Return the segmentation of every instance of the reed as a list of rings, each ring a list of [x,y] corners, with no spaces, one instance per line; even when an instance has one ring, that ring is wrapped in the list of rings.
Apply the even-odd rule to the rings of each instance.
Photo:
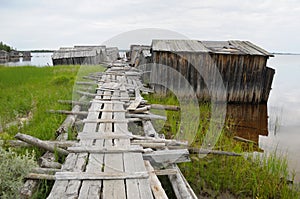
[[[219,138],[213,149],[218,150],[229,151],[243,154],[242,156],[236,157],[213,155],[208,155],[204,157],[197,155],[191,155],[191,162],[179,164],[180,168],[195,192],[200,198],[204,197],[215,198],[267,198],[300,198],[299,184],[290,184],[294,177],[289,172],[285,154],[280,154],[276,151],[270,154],[265,154],[257,156],[258,147],[251,143],[242,143],[233,139],[234,135],[233,131],[234,125],[233,121],[227,120],[224,124]],[[191,147],[200,148],[207,133],[209,133],[209,126],[218,122],[211,118],[211,103],[199,103],[200,118],[197,132],[185,132],[194,135],[193,141],[189,143]],[[169,138],[175,137],[180,127],[179,123],[182,112],[166,111],[167,120],[160,132],[165,134]],[[177,98],[171,95],[166,97],[155,95],[145,96],[150,103],[154,103],[175,105],[179,105]],[[187,124],[185,124],[185,131],[193,130]],[[194,114],[185,114],[186,118]],[[191,122],[194,118],[188,118]]]

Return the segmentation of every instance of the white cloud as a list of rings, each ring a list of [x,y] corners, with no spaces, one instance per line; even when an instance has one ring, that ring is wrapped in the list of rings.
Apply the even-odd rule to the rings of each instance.
[[[274,1],[268,0],[239,1],[235,0],[221,1],[215,0],[191,1],[161,1],[131,0],[119,1],[113,0],[107,1],[89,0],[85,1],[73,0],[55,0],[49,1],[27,0],[22,1],[12,0],[2,0],[0,10],[1,25],[0,39],[18,48],[57,48],[61,45],[71,45],[77,43],[98,43],[104,41],[112,36],[122,32],[140,28],[161,28],[174,30],[192,38],[216,40],[235,39],[243,39],[252,41],[271,51],[279,50],[286,51],[300,51],[299,27],[297,22],[300,17],[300,2],[291,0],[278,0]]]

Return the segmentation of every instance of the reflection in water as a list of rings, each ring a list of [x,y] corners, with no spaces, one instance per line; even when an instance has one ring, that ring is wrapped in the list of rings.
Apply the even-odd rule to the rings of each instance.
[[[259,142],[259,135],[262,135],[267,136],[268,134],[268,121],[267,108],[267,104],[251,105],[253,104],[228,104],[227,107],[227,120],[228,120],[232,121],[234,125],[232,129],[231,130],[234,134],[238,136],[246,139],[251,140],[257,143]]]

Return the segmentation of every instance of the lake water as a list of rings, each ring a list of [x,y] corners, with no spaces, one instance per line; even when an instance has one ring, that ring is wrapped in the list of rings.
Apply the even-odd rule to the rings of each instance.
[[[26,65],[42,67],[45,66],[53,66],[51,57],[53,53],[31,53],[32,56],[30,60],[25,60],[22,58],[15,62],[9,62],[4,64],[7,66],[28,66]]]
[[[259,146],[266,151],[273,151],[277,149],[282,152],[287,154],[290,168],[291,170],[295,170],[296,174],[295,180],[300,182],[300,110],[300,55],[277,55],[273,58],[270,58],[268,65],[275,69],[276,71],[268,104],[268,113],[269,117],[268,124],[269,133],[268,136],[259,136]]]
[[[300,55],[277,55],[274,57],[269,59],[268,65],[276,70],[276,73],[273,82],[268,105],[261,105],[257,106],[251,105],[232,105],[227,107],[227,117],[232,118],[237,122],[234,129],[239,136],[258,142],[260,150],[267,152],[271,152],[275,150],[279,151],[287,155],[289,164],[291,171],[294,170],[296,175],[295,180],[300,182],[300,99]],[[52,66],[51,53],[32,53],[32,57],[30,61],[20,60],[20,62],[14,62],[8,63],[5,65],[14,66],[32,65],[41,67],[49,65]]]

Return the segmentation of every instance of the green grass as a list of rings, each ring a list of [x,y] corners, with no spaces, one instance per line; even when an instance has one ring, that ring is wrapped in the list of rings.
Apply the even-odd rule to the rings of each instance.
[[[291,179],[291,175],[288,171],[287,162],[284,155],[274,153],[260,157],[248,156],[233,157],[216,155],[208,155],[201,159],[198,155],[191,155],[191,162],[187,163],[183,163],[179,165],[180,168],[195,192],[199,197],[220,198],[228,193],[231,198],[284,198],[288,199],[293,198],[300,198],[299,184],[289,185],[286,179]],[[216,150],[229,151],[239,153],[251,153],[257,150],[257,146],[236,141],[233,138],[234,121],[225,121],[221,134],[214,148]],[[190,144],[191,147],[200,148],[207,133],[210,123],[219,122],[211,119],[211,104],[202,102],[199,106],[200,114],[200,120],[197,131],[189,132],[185,133],[194,135],[195,139]],[[168,119],[165,124],[159,124],[164,126],[160,132],[165,134],[169,138],[173,138],[180,127],[178,123],[181,118],[181,112],[169,111],[165,111]],[[165,97],[154,95],[145,95],[144,97],[151,103],[175,105],[179,105],[177,98],[172,95]],[[194,129],[185,124],[185,132]],[[184,117],[191,117],[187,119],[191,121],[194,119],[186,113]],[[157,122],[153,125],[157,127]]]
[[[43,140],[52,140],[56,138],[56,130],[66,117],[65,115],[53,114],[47,113],[47,110],[56,109],[71,110],[71,105],[58,104],[57,100],[71,100],[78,97],[72,90],[80,88],[80,86],[74,85],[75,80],[82,81],[89,81],[82,78],[84,76],[96,71],[104,71],[103,66],[66,66],[44,67],[41,68],[29,66],[19,67],[8,67],[0,66],[0,123],[4,132],[0,132],[0,139],[7,140],[13,139],[15,134],[19,132],[21,133],[28,134]],[[39,189],[33,198],[46,198],[53,183],[45,181],[39,185]],[[28,149],[35,152],[37,159],[44,153],[44,151],[34,147]],[[26,149],[16,149],[15,151],[21,154],[26,154]],[[12,123],[10,127],[6,128],[7,124]],[[18,122],[23,121],[23,126]],[[24,118],[29,118],[26,122]]]

